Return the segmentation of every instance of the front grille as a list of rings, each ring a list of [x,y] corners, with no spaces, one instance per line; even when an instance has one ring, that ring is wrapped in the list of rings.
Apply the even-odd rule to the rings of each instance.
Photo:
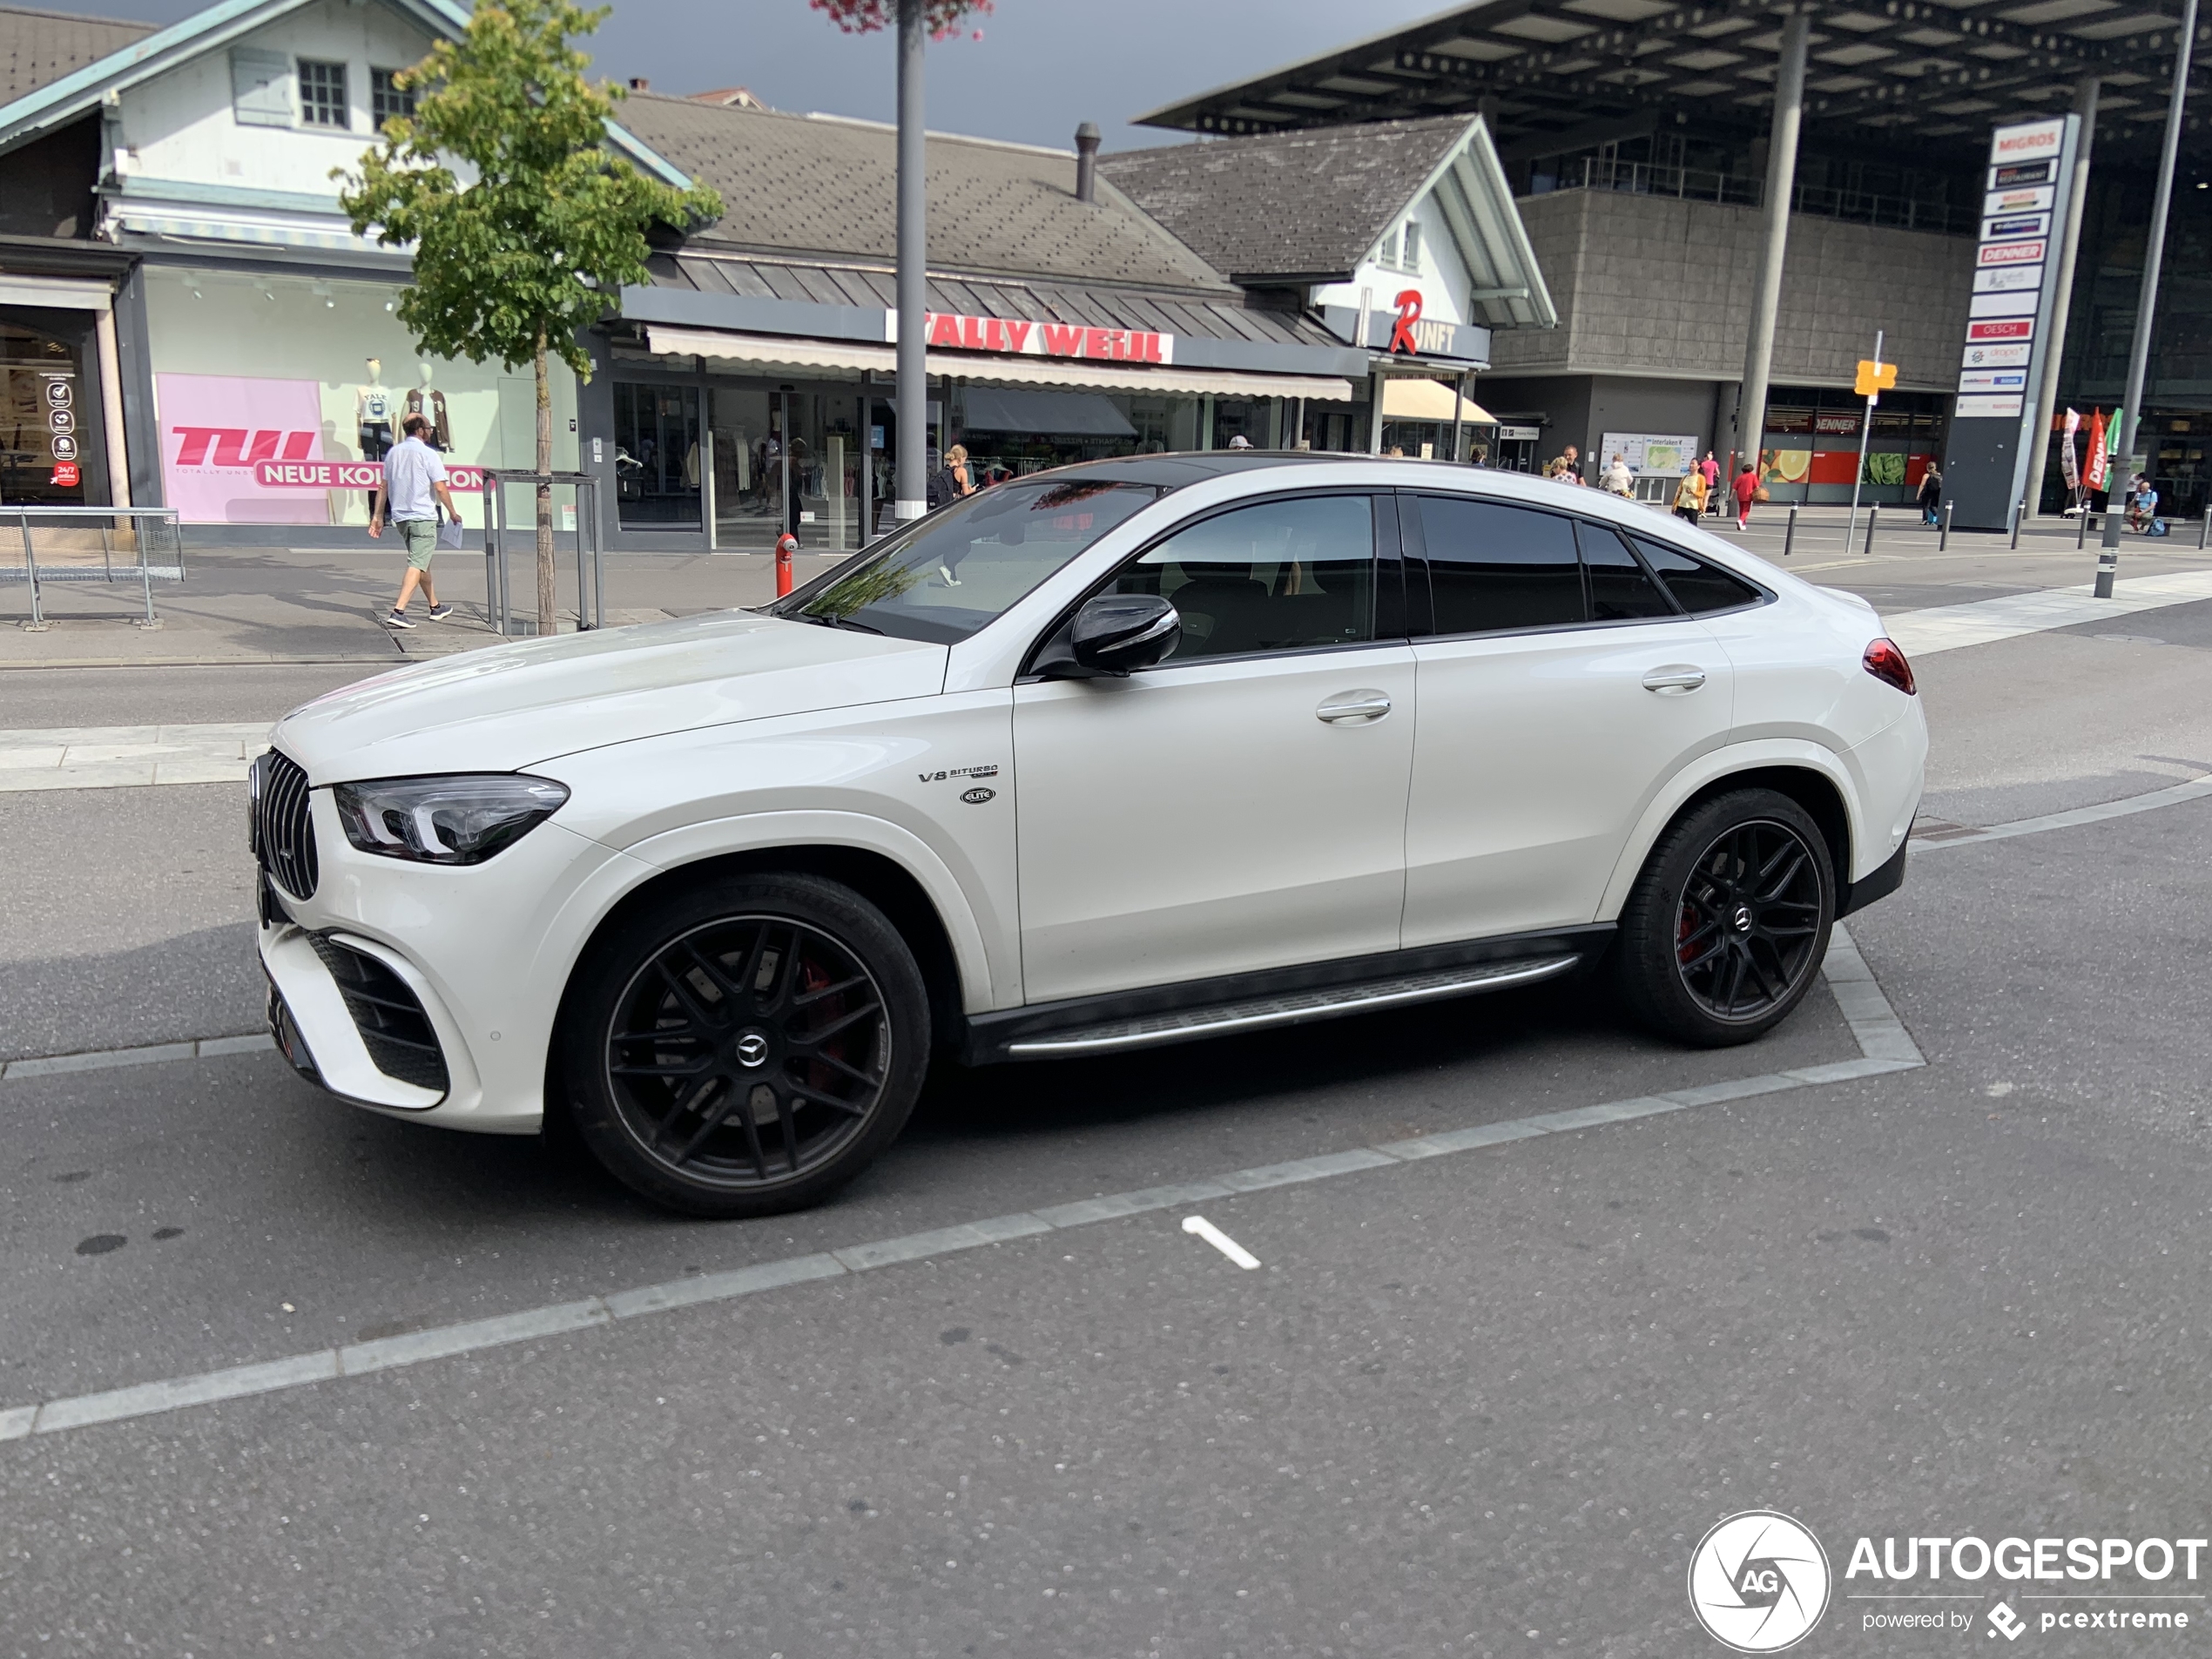
[[[435,1031],[419,1000],[399,975],[377,958],[320,934],[311,936],[314,949],[333,976],[376,1069],[394,1079],[442,1094],[449,1088],[449,1077]]]
[[[314,895],[319,880],[319,866],[309,808],[310,786],[304,769],[273,748],[256,759],[249,774],[251,845],[258,862],[286,893],[304,900]]]

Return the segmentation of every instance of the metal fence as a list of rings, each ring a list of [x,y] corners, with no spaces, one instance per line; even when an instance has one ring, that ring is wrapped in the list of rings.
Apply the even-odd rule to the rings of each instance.
[[[1754,206],[1764,202],[1764,180],[1755,177],[1660,164],[1586,156],[1562,163],[1548,185],[1551,191],[1589,189]],[[1953,233],[1972,230],[1977,222],[1973,210],[1918,199],[1797,183],[1791,192],[1792,212],[1882,226]]]
[[[505,637],[516,633],[505,550],[506,532],[514,528],[506,522],[503,485],[529,488],[570,486],[576,527],[578,631],[590,631],[604,625],[604,586],[597,506],[597,481],[586,472],[512,472],[483,469],[488,616],[496,631]],[[538,618],[533,625],[536,633],[557,632],[557,618]]]
[[[17,503],[0,505],[0,561],[10,558],[17,539],[4,536],[8,521],[14,520],[20,532],[21,563],[0,563],[0,582],[26,582],[30,594],[30,629],[46,629],[42,591],[45,583],[132,583],[142,586],[145,614],[136,624],[147,629],[161,625],[152,596],[153,582],[186,579],[177,509]],[[62,534],[49,536],[44,555],[38,550],[32,521],[57,522]]]

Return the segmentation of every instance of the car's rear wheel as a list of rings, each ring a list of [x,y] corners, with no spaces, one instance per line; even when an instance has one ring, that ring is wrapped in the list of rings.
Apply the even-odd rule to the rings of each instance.
[[[1616,971],[1623,999],[1641,1022],[1659,1034],[1699,1046],[1722,1046],[1750,1041],[1780,1023],[1804,997],[1824,958],[1835,913],[1831,854],[1818,826],[1801,806],[1775,791],[1745,788],[1708,800],[1677,820],[1654,847],[1622,911]]]
[[[806,1206],[852,1178],[896,1138],[918,1096],[928,1060],[929,1010],[922,976],[907,944],[877,907],[847,887],[814,876],[775,874],[722,879],[649,904],[604,934],[571,990],[560,1039],[573,1125],[586,1145],[616,1177],[651,1201],[692,1214],[724,1217],[765,1215]]]

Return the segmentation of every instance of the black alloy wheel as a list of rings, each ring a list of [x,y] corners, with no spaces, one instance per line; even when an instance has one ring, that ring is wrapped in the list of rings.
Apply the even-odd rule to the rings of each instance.
[[[1676,924],[1676,960],[1683,982],[1693,1000],[1714,1018],[1729,1021],[1756,1019],[1788,997],[1812,964],[1812,945],[1823,928],[1823,891],[1816,865],[1821,858],[1794,829],[1773,819],[1753,819],[1726,830],[1694,863],[1682,893]]]
[[[1676,822],[1655,846],[1622,912],[1617,973],[1624,999],[1642,1022],[1662,1035],[1703,1047],[1747,1042],[1777,1025],[1807,994],[1824,955],[1834,916],[1835,888],[1831,853],[1817,826],[1797,803],[1773,791],[1750,788],[1704,802]]]
[[[813,1203],[855,1174],[896,1136],[918,1094],[927,1056],[927,996],[910,951],[882,914],[852,890],[811,876],[769,876],[731,880],[662,905],[623,927],[580,977],[563,1028],[563,1055],[577,1129],[608,1169],[644,1197],[690,1213],[725,1217],[769,1214]]]

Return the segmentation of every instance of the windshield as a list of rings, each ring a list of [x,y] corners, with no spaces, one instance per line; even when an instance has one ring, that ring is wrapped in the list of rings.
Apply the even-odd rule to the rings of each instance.
[[[1153,486],[1087,480],[1052,483],[1010,482],[978,492],[895,536],[881,548],[770,607],[772,615],[933,643],[956,644],[992,622],[1106,533],[1159,496]]]

